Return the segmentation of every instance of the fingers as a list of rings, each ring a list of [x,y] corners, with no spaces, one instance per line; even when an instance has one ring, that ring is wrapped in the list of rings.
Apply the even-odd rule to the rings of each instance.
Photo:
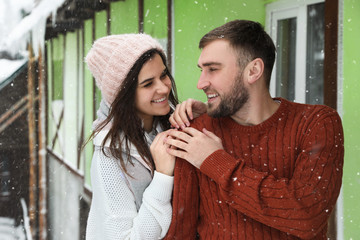
[[[213,133],[214,132],[209,131],[205,128],[203,128],[202,132],[209,137],[217,141],[218,140],[220,139]]]
[[[188,145],[195,136],[199,136],[199,134],[203,135],[204,134],[194,128],[188,127],[182,131],[174,130],[168,131],[168,136],[164,140],[168,145],[169,143],[171,149],[179,149],[186,152],[188,151]]]
[[[188,121],[186,122],[186,126],[190,126],[190,124],[188,120],[193,120],[193,113],[192,108],[194,100],[192,99],[187,99],[189,100],[185,102],[185,110],[184,110],[187,115],[186,119],[182,119]],[[185,117],[184,115],[183,117]]]
[[[159,133],[155,138],[150,147],[150,149],[152,156],[154,160],[155,168],[158,172],[171,176],[173,175],[174,168],[175,164],[175,157],[171,155],[167,152],[167,149],[171,147],[170,145],[165,142],[165,140],[168,135],[167,136],[168,131],[164,131],[166,132]]]
[[[167,150],[168,154],[169,154],[175,157],[183,159],[187,159],[187,152],[173,148],[167,148]]]
[[[175,109],[175,110],[171,115],[169,119],[170,122],[172,126],[176,128],[177,129],[186,127],[185,126],[183,120],[182,122],[181,113],[181,108],[182,104],[178,104]]]
[[[165,143],[165,139],[168,135],[167,136],[168,131],[165,131],[158,134],[157,135],[154,139],[151,145],[150,146],[150,150],[152,154],[155,154],[155,151],[159,151],[161,147],[170,147],[169,145]]]
[[[193,112],[192,108],[195,101],[194,99],[189,99],[177,105],[174,112],[170,117],[169,120],[172,126],[178,129],[180,128],[183,129],[187,126],[190,126],[190,121],[188,121],[193,119]]]
[[[186,127],[188,128],[183,129],[183,133],[184,132],[191,136],[195,136],[203,133],[201,133],[201,132],[196,129],[191,127]]]
[[[171,125],[171,126],[177,129],[179,129],[179,126],[174,118],[174,113],[169,117],[169,121]]]
[[[181,141],[182,140],[168,138],[166,141],[166,143],[172,146],[172,149],[180,149],[184,151],[188,150],[187,149],[187,142]]]
[[[157,134],[152,143],[150,147],[151,149],[151,146],[154,146],[158,144],[158,142],[162,142],[160,141],[162,140],[167,136],[165,132],[160,132],[162,133]]]
[[[186,126],[190,126],[189,118],[192,118],[191,102],[192,101],[188,100],[178,105],[176,109],[176,115],[178,123],[183,130]]]
[[[185,128],[184,131],[184,133],[183,131],[173,130],[167,132],[167,135],[171,137],[166,138],[166,142],[171,139],[177,139],[185,142],[189,142],[191,138],[193,135],[190,134],[186,132],[185,131],[185,130],[189,128]],[[195,128],[194,130],[197,131]],[[195,131],[191,131],[193,132]]]

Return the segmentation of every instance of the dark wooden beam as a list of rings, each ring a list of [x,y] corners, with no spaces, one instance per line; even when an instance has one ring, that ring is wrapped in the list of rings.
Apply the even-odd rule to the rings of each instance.
[[[167,58],[169,71],[171,72],[172,68],[172,16],[172,0],[167,0],[167,37],[168,41],[167,46]]]
[[[329,106],[335,109],[337,108],[337,68],[338,60],[337,62],[338,40],[338,0],[326,0],[325,3],[325,48],[324,61],[324,104]]]
[[[324,104],[333,108],[333,109],[337,109],[337,81],[338,53],[338,28],[339,0],[325,0],[325,17],[324,21],[325,27],[324,66]],[[335,207],[329,219],[328,224],[328,230],[327,235],[328,239],[336,239],[337,233],[337,225],[336,216],[337,208]]]
[[[50,26],[48,23],[46,30],[47,35],[56,35],[60,33],[71,32],[77,30],[75,29],[80,29],[82,25],[80,20],[76,19],[69,19],[69,20],[58,22],[57,22],[53,25],[51,24]]]
[[[95,12],[94,10],[87,8],[79,8],[81,9],[68,10],[64,12],[64,17],[65,19],[74,18],[81,20],[84,20],[92,18],[94,16]]]
[[[143,33],[144,31],[144,0],[138,0],[138,29],[139,33]]]

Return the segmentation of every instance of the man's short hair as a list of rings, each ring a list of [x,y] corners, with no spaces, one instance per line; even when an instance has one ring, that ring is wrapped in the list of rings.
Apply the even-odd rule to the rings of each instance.
[[[265,31],[263,27],[260,23],[246,20],[234,20],[214,29],[203,36],[199,43],[199,48],[201,49],[211,42],[221,39],[229,41],[230,45],[237,53],[239,57],[239,66],[246,66],[251,61],[257,58],[261,58],[264,63],[264,75],[267,87],[269,88],[271,75],[275,59],[276,48],[270,36]]]

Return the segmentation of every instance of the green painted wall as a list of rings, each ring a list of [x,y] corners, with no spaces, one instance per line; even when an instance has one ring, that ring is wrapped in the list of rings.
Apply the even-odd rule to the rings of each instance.
[[[98,12],[95,13],[94,22],[95,20],[95,40],[108,35],[107,32],[107,14],[105,10]],[[97,87],[96,89],[96,107],[94,108],[98,109],[101,99],[101,93],[99,89]]]
[[[136,0],[129,0],[125,1],[122,1],[111,3],[110,13],[110,17],[111,21],[110,28],[111,34],[137,33],[138,31],[138,1]]]
[[[93,78],[85,62],[84,63],[84,103],[85,101],[84,108],[84,133],[85,141],[88,139],[92,131],[92,123],[94,119],[93,103],[94,99],[93,98],[93,90],[95,86],[93,84]],[[87,54],[91,48],[93,41],[92,36],[92,32],[93,20],[89,19],[84,22],[84,59]],[[91,161],[93,153],[93,145],[90,141],[85,147],[84,151],[85,155],[85,168],[84,173],[85,183],[90,186],[91,185],[90,178],[90,171]]]
[[[343,182],[344,222],[344,239],[358,239],[360,235],[360,165],[359,161],[360,151],[360,129],[357,122],[360,117],[360,107],[359,109],[360,96],[359,92],[360,86],[359,75],[360,77],[360,47],[359,43],[360,37],[360,1],[356,0],[344,0],[343,39],[343,72],[344,76],[343,89],[343,121],[345,140],[345,158]]]
[[[180,100],[185,100],[190,97],[204,101],[206,100],[204,93],[196,88],[197,82],[200,75],[200,71],[197,67],[197,63],[200,52],[198,48],[198,42],[203,35],[212,29],[234,19],[245,19],[257,21],[263,24],[265,23],[265,9],[264,0],[245,0],[241,1],[227,0],[222,1],[212,0],[198,0],[196,1],[174,1],[174,17],[175,25],[174,29],[175,35],[175,52],[174,50],[175,60],[174,74]]]
[[[63,100],[64,87],[63,84],[63,73],[64,63],[63,65],[64,57],[64,43],[65,39],[63,34],[59,34],[56,38],[52,39],[53,67],[52,72],[53,74],[52,79],[48,78],[49,81],[53,80],[52,89],[49,89],[49,91],[52,91],[52,97],[53,98],[49,99],[51,105],[54,100]],[[53,129],[48,134],[54,134],[56,129],[56,125],[53,116],[53,111],[55,115],[58,115],[60,109],[58,109],[52,105],[49,110],[52,111],[51,116],[48,123],[48,127]],[[52,141],[55,136],[53,135],[49,136],[48,144],[53,147],[53,151],[57,153],[61,153],[60,141],[63,141],[62,136],[58,135],[55,142],[54,147]],[[62,133],[64,132],[64,128],[62,123],[58,131]]]
[[[167,0],[160,0],[156,1],[146,0],[144,2],[144,32],[150,35],[155,38],[160,39],[167,38]]]
[[[62,123],[63,128],[64,126],[64,141],[62,142],[62,146],[64,150],[63,155],[65,162],[77,169],[77,156],[78,158],[77,149],[77,145],[79,130],[77,124],[78,115],[82,115],[77,110],[77,106],[78,104],[77,99],[79,82],[78,75],[78,52],[76,51],[77,47],[77,34],[74,30],[74,32],[67,32],[64,39],[65,40],[64,59],[64,71],[63,82],[64,90],[63,97],[64,109],[64,113]]]
[[[53,134],[53,130],[52,126],[53,122],[52,113],[52,105],[48,103],[51,103],[53,98],[53,90],[52,92],[53,86],[53,78],[52,80],[53,72],[53,68],[52,63],[53,59],[52,50],[53,40],[49,40],[47,41],[46,42],[47,56],[46,61],[47,59],[47,73],[46,71],[47,77],[47,100],[48,98],[47,113],[48,117],[47,122],[47,135],[46,139],[47,141],[46,145],[50,147]]]
[[[64,41],[64,37],[61,33],[58,37],[53,39],[53,78],[54,76],[53,83],[53,92],[52,99],[54,100],[63,99],[63,61],[64,55],[63,57],[64,46],[63,48]]]

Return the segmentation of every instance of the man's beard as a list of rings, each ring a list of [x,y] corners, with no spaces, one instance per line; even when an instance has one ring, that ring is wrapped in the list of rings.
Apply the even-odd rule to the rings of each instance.
[[[244,106],[245,102],[246,104],[249,98],[249,94],[248,91],[244,85],[243,80],[242,74],[239,74],[236,78],[233,85],[231,89],[232,89],[230,93],[225,95],[221,97],[219,94],[219,96],[221,100],[218,107],[216,109],[210,110],[213,104],[209,103],[208,104],[208,115],[215,118],[225,117],[233,115]]]

